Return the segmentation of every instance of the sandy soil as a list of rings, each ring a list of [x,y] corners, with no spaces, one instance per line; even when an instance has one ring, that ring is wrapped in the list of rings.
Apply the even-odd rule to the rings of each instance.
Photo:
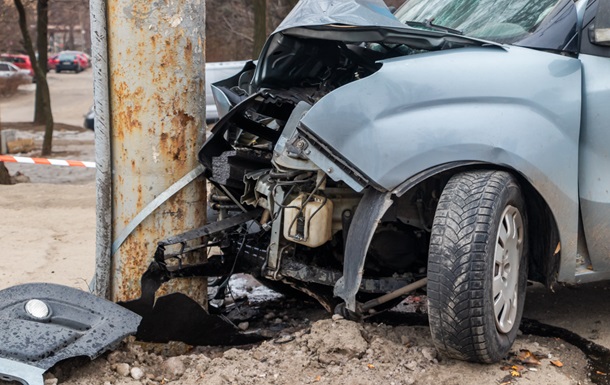
[[[541,385],[586,384],[582,369],[585,364],[584,358],[575,348],[553,341],[532,337],[521,337],[514,349],[536,349],[535,354],[541,357],[538,365],[522,366],[511,375],[510,364],[482,365],[466,363],[440,357],[431,343],[428,329],[424,327],[403,326],[393,327],[381,324],[360,324],[344,320],[325,319],[315,322],[301,330],[251,347],[225,349],[199,348],[185,354],[169,358],[165,355],[153,353],[136,343],[127,344],[117,351],[79,368],[77,374],[69,366],[55,372],[61,383],[72,385],[101,384],[182,384],[235,385],[276,384],[281,385],[304,384],[442,384],[450,385],[531,383]],[[550,361],[560,359],[567,364],[561,368],[552,365]]]
[[[4,288],[20,283],[41,281],[52,282],[85,289],[94,272],[95,235],[95,186],[93,182],[83,185],[63,184],[65,185],[35,184],[0,185],[0,244],[2,244],[3,256],[0,260],[0,288]]]

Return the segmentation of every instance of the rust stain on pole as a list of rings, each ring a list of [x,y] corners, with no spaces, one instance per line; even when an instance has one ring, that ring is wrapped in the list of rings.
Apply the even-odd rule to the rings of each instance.
[[[186,1],[108,0],[108,33],[112,138],[113,190],[113,234],[115,238],[128,223],[151,201],[197,165],[196,153],[205,136],[205,91],[204,87],[205,65],[205,0]],[[205,220],[205,182],[197,180],[178,193],[145,220],[124,243],[114,256],[111,283],[112,299],[121,301],[140,297],[140,277],[152,259],[157,241],[165,237],[203,225]],[[174,280],[165,291],[180,291],[205,304],[206,279]],[[198,262],[206,260],[203,254]]]

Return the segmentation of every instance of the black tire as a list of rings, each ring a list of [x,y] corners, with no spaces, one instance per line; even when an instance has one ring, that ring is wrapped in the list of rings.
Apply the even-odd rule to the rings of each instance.
[[[428,263],[428,302],[430,327],[434,343],[440,352],[451,357],[474,362],[489,363],[498,362],[506,356],[516,338],[523,311],[527,281],[527,224],[524,200],[519,185],[513,176],[505,171],[484,171],[463,172],[452,177],[442,192],[433,222]],[[497,299],[498,307],[494,311],[494,303]],[[495,262],[496,255],[501,259]],[[516,260],[520,266],[515,268]]]
[[[58,69],[55,70],[56,73],[60,73],[62,71]]]

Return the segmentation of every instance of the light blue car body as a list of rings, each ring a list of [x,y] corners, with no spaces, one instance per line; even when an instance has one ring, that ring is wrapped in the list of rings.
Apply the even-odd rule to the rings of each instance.
[[[382,61],[382,69],[370,76],[342,87],[321,98],[301,120],[302,129],[310,132],[331,151],[361,173],[376,188],[400,194],[404,184],[420,175],[469,163],[477,163],[511,170],[522,177],[539,193],[551,212],[560,240],[555,251],[560,269],[554,279],[565,282],[585,282],[610,278],[610,173],[610,126],[610,58],[588,54],[566,55],[529,48],[491,45],[431,52]],[[573,4],[581,29],[587,1],[582,0]],[[319,156],[310,158],[324,170],[330,170],[328,157]],[[364,189],[336,171],[331,177],[344,180],[357,190]],[[277,30],[284,30],[296,26],[286,23]],[[337,17],[319,22],[342,22]],[[379,15],[379,23],[383,24],[385,15]]]

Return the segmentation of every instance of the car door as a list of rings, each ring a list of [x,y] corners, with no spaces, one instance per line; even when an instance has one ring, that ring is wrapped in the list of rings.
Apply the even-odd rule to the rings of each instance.
[[[9,64],[1,63],[0,64],[0,77],[6,77],[10,76],[11,72],[10,71],[10,67],[7,65]]]
[[[583,109],[579,166],[579,191],[583,229],[590,260],[583,258],[577,272],[577,280],[583,282],[610,278],[610,107],[610,47],[591,43],[592,29],[595,22],[609,25],[610,20],[601,20],[598,11],[599,0],[590,0],[585,11],[581,40],[580,58],[583,68]]]

